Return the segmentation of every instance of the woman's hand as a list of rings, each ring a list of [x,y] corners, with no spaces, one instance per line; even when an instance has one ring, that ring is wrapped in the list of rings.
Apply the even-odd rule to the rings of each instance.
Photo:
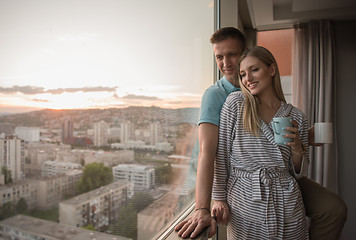
[[[216,219],[218,224],[222,224],[227,225],[227,224],[230,220],[230,214],[229,207],[226,201],[220,201],[214,200],[214,203],[212,209],[212,215],[217,218]]]
[[[285,134],[283,135],[284,137],[293,139],[293,142],[286,142],[286,145],[290,146],[291,148],[292,153],[298,154],[302,155],[304,152],[304,148],[301,141],[300,140],[300,135],[298,129],[298,124],[295,120],[291,120],[291,122],[293,125],[293,127],[287,127],[285,130],[293,133]]]
[[[289,131],[292,133],[284,134],[284,137],[291,138],[293,139],[293,142],[286,142],[285,144],[291,147],[292,159],[296,173],[298,173],[301,171],[302,159],[303,155],[305,152],[304,146],[300,140],[300,135],[298,129],[298,123],[294,120],[290,121],[293,125],[293,127],[288,127],[284,130]]]

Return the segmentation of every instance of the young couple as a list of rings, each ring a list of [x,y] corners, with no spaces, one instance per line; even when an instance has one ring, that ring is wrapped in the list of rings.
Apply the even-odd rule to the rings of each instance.
[[[308,123],[302,112],[285,101],[281,86],[278,67],[272,54],[266,49],[258,46],[246,50],[244,35],[236,28],[229,27],[220,29],[212,35],[211,40],[217,64],[224,77],[205,91],[202,101],[199,124],[199,140],[200,150],[198,161],[195,210],[192,216],[178,224],[175,229],[179,236],[195,238],[205,227],[210,226],[209,237],[216,233],[217,224],[228,224],[228,239],[309,239],[338,239],[346,219],[347,208],[339,197],[305,176],[309,161],[308,156],[308,145],[313,142],[310,133],[308,142]],[[292,117],[293,126],[286,129],[292,133],[284,135],[294,140],[284,145],[277,145],[274,140],[272,128],[270,123],[273,117],[288,117]],[[310,226],[307,225],[305,214],[311,219]],[[214,205],[210,212],[211,196],[214,200]]]

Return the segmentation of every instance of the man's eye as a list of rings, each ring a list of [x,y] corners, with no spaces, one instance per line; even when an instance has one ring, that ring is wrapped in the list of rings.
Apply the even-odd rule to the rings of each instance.
[[[217,60],[222,60],[224,58],[221,56],[217,56],[217,58],[216,56]]]

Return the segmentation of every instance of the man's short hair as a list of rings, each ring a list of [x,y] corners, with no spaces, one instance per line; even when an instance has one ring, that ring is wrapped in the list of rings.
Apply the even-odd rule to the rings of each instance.
[[[218,30],[211,36],[210,41],[212,44],[220,42],[229,38],[231,38],[235,39],[241,43],[242,50],[243,48],[244,50],[246,46],[246,42],[244,34],[239,30],[237,28],[231,27],[223,27],[225,28],[221,28]]]

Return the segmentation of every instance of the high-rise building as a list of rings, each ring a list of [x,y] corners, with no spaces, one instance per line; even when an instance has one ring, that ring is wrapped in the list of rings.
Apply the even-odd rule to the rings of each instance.
[[[20,139],[15,136],[7,136],[4,138],[0,138],[0,168],[4,167],[8,170],[9,170],[11,174],[11,178],[13,182],[17,182],[25,177],[25,171],[24,144],[24,140]]]
[[[162,142],[163,140],[162,125],[158,122],[154,122],[150,124],[150,144],[152,145],[156,145],[158,143]]]
[[[40,129],[35,127],[16,127],[15,130],[15,135],[19,138],[24,140],[27,142],[39,142],[40,140]]]
[[[120,136],[121,143],[128,142],[126,141],[134,140],[133,135],[134,137],[134,124],[129,121],[125,121],[120,124],[121,131]]]
[[[97,146],[103,146],[107,145],[108,141],[108,125],[105,121],[102,121],[94,123],[94,145]]]
[[[73,140],[73,123],[72,119],[68,116],[64,118],[62,126],[62,143],[67,144],[71,144]]]

